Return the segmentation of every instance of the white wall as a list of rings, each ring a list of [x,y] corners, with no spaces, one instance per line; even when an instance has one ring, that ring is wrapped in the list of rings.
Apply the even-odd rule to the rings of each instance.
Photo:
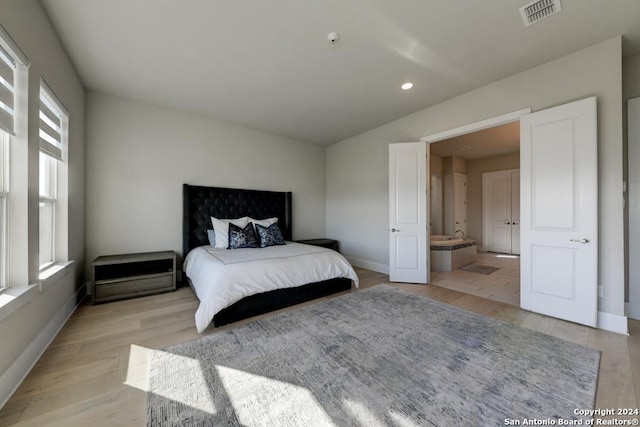
[[[325,147],[299,142],[181,112],[93,92],[87,94],[87,258],[89,262],[100,255],[146,251],[171,250],[182,253],[182,183],[197,185],[293,192],[293,235],[295,239],[321,237],[325,236]]]
[[[364,260],[370,266],[388,267],[388,143],[416,141],[422,137],[527,107],[535,111],[594,95],[598,97],[599,215],[599,283],[604,289],[604,296],[599,302],[599,311],[624,316],[624,271],[622,187],[622,79],[621,38],[617,37],[588,48],[504,79],[410,115],[329,147],[327,151],[327,236],[340,240],[344,254],[353,260]]]
[[[69,185],[68,220],[70,225],[68,236],[68,258],[75,261],[71,272],[41,292],[37,292],[25,305],[0,321],[0,404],[5,396],[6,375],[9,369],[13,369],[10,376],[29,364],[28,358],[38,354],[24,354],[28,348],[38,351],[35,347],[29,347],[38,337],[43,338],[42,332],[47,330],[54,333],[60,319],[60,313],[69,311],[65,308],[71,300],[72,309],[74,296],[84,282],[84,122],[85,107],[84,88],[47,18],[38,0],[2,0],[0,4],[0,22],[31,62],[28,72],[28,169],[23,171],[28,183],[27,211],[28,225],[28,283],[37,283],[39,274],[38,246],[39,242],[38,167],[39,140],[38,135],[39,85],[42,76],[70,113],[68,172]],[[27,285],[27,283],[11,283],[11,285]],[[24,256],[18,253],[9,256]]]

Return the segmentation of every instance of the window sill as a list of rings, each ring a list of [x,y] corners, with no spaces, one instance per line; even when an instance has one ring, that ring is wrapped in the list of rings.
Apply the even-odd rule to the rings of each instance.
[[[42,291],[64,277],[72,271],[71,265],[73,264],[73,261],[68,261],[53,264],[39,273],[39,282],[25,286],[19,286],[9,287],[0,293],[0,322],[19,309],[33,298],[36,294],[38,290]]]
[[[38,288],[38,283],[29,285],[14,287],[10,287],[0,294],[0,321],[2,321],[28,302],[34,297]]]
[[[55,263],[47,267],[39,273],[40,289],[41,292],[50,286],[58,281],[72,271],[71,265],[75,262],[72,260],[63,262]]]

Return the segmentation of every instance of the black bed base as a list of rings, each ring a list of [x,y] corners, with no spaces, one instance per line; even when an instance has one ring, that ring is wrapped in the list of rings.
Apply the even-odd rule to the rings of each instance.
[[[248,216],[258,219],[277,217],[279,226],[285,240],[292,240],[292,193],[215,187],[195,186],[183,184],[183,257],[187,255],[194,248],[209,244],[206,231],[211,228],[211,217],[222,218],[237,218]],[[216,327],[254,316],[349,289],[351,288],[351,279],[340,278],[305,285],[295,288],[281,289],[247,297],[218,313],[212,322]],[[189,282],[185,272],[183,272],[184,281]]]
[[[338,278],[329,280],[305,285],[294,288],[279,289],[246,297],[230,306],[222,310],[215,315],[212,323],[217,327],[251,317],[269,312],[300,303],[308,301],[335,293],[351,289],[351,279],[343,278]]]

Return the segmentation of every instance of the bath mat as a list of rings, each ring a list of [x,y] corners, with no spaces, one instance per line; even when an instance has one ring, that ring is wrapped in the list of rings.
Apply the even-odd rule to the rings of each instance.
[[[459,270],[462,270],[477,273],[488,275],[499,269],[499,268],[496,267],[479,264],[472,264],[459,268]]]
[[[582,423],[574,409],[593,409],[601,353],[551,336],[529,330],[457,308],[386,285],[374,287],[259,320],[189,342],[164,349],[151,351],[147,408],[148,427],[187,426],[440,426],[454,427],[505,425],[505,420],[541,419],[557,422],[558,418]]]

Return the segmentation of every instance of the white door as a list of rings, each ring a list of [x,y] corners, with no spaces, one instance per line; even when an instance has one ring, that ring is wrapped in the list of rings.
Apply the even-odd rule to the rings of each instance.
[[[597,322],[597,250],[598,246],[597,221],[597,142],[596,97],[585,99],[523,116],[521,122],[521,308],[595,327]]]
[[[519,169],[482,173],[483,205],[483,246],[487,251],[511,254],[520,254],[520,186]]]
[[[483,173],[483,206],[484,222],[483,245],[485,250],[493,252],[506,253],[511,253],[511,224],[512,208],[511,185],[511,171],[500,171],[498,172]]]
[[[640,97],[627,100],[628,126],[628,177],[629,187],[628,192],[629,208],[629,218],[638,218],[640,215]],[[640,223],[636,220],[629,220],[629,247],[628,251],[630,260],[633,260],[629,264],[629,300],[627,316],[633,319],[640,320],[640,264],[638,261],[640,253]]]
[[[511,250],[510,254],[520,254],[520,171],[516,170],[511,172]]]
[[[389,265],[389,279],[394,282],[427,283],[429,273],[428,262],[429,234],[427,230],[429,215],[429,206],[427,194],[428,160],[428,146],[425,142],[399,143],[389,145],[389,250],[390,254]]]

